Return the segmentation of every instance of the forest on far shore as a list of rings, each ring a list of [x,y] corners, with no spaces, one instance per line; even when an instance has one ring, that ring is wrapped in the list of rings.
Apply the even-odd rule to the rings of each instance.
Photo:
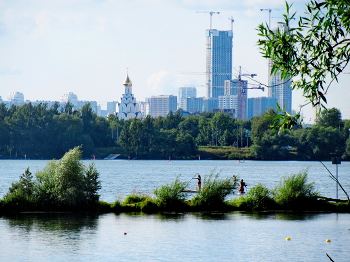
[[[165,117],[159,117],[153,118],[149,116],[143,119],[120,120],[117,116],[111,115],[107,118],[97,116],[92,110],[89,104],[85,105],[81,110],[74,110],[70,103],[62,110],[58,110],[58,104],[49,108],[45,103],[34,106],[30,103],[19,106],[14,105],[8,108],[2,103],[0,107],[0,159],[60,159],[67,151],[82,144],[83,158],[103,158],[110,154],[121,154],[119,158],[146,159],[240,159],[269,160],[329,160],[333,157],[340,157],[344,160],[350,160],[350,120],[342,120],[341,113],[338,109],[334,108],[322,111],[315,125],[308,127],[295,126],[290,130],[282,132],[277,132],[271,129],[272,119],[276,112],[269,109],[265,114],[246,121],[234,118],[224,113],[205,112],[198,115],[182,116],[181,111],[171,112]]]

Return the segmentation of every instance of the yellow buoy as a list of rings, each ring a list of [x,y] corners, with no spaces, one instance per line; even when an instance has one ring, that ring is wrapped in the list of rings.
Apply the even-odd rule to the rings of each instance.
[[[326,242],[331,242],[331,240],[330,239],[326,239]]]
[[[287,239],[286,237],[286,241],[290,241],[292,239],[288,237]]]

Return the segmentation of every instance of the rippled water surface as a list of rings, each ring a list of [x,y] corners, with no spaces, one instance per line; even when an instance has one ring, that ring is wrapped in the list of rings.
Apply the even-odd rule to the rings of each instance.
[[[100,174],[100,179],[102,183],[102,188],[100,192],[102,201],[113,202],[118,198],[123,198],[134,191],[145,193],[152,193],[154,189],[168,183],[173,182],[177,175],[181,175],[179,180],[188,182],[189,189],[196,189],[196,183],[192,178],[198,173],[204,176],[212,172],[219,173],[221,177],[230,177],[234,175],[244,179],[248,185],[248,189],[256,184],[261,183],[272,189],[276,186],[282,177],[288,175],[297,173],[308,168],[308,178],[310,182],[314,182],[316,189],[324,196],[331,197],[335,197],[336,186],[334,181],[330,179],[328,171],[319,162],[295,161],[245,161],[243,164],[236,161],[208,161],[204,160],[190,161],[171,161],[135,160],[131,161],[123,160],[97,160],[95,161],[83,160],[86,165],[94,163]],[[11,183],[18,180],[20,176],[28,166],[33,174],[41,169],[46,165],[47,161],[43,160],[0,160],[0,198],[6,193]],[[343,162],[338,167],[338,172],[339,180],[347,191],[350,192],[350,162]],[[330,161],[324,162],[327,168],[336,176],[336,165],[332,165]],[[339,198],[345,198],[345,195],[339,190]]]
[[[335,261],[350,261],[350,214],[268,214],[262,215],[234,212],[227,214],[186,214],[174,215],[108,214],[97,216],[58,214],[28,214],[10,217],[6,216],[0,217],[0,261],[331,261],[327,258],[326,253]],[[204,176],[214,170],[224,177],[235,175],[245,179],[248,184],[248,189],[258,183],[264,184],[271,189],[277,185],[281,177],[308,168],[308,177],[322,195],[335,197],[335,184],[329,177],[327,170],[318,162],[272,161],[247,161],[240,163],[233,161],[165,161],[108,161],[99,160],[95,161],[82,161],[86,164],[94,163],[99,172],[102,183],[101,199],[111,203],[117,198],[122,198],[134,191],[151,194],[155,188],[173,181],[181,173],[180,180],[188,182],[189,188],[195,189],[197,183],[190,179],[198,173]],[[12,182],[16,181],[28,166],[33,173],[44,167],[48,161],[38,160],[0,160],[0,197],[5,194]],[[339,167],[339,178],[346,190],[350,191],[349,162],[343,162]],[[326,165],[335,175],[335,166],[326,161]],[[340,190],[339,198],[346,198]]]
[[[329,261],[325,254],[330,255],[336,261],[349,261],[350,253],[350,214],[318,214],[296,215],[277,214],[256,216],[252,214],[231,213],[223,215],[207,215],[195,214],[173,215],[146,215],[108,214],[97,217],[60,215],[27,215],[19,217],[0,217],[0,261],[195,261]],[[291,241],[285,241],[288,236]],[[332,242],[325,242],[328,238]]]

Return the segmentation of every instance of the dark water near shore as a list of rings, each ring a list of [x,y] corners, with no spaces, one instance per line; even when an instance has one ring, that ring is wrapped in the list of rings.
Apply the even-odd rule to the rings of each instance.
[[[60,215],[27,215],[20,217],[6,217],[0,218],[0,261],[195,261],[329,261],[326,252],[336,261],[349,261],[350,255],[350,214],[317,214],[295,215],[281,214],[261,215],[234,213],[229,214],[212,216],[199,214],[169,215],[152,215],[108,214],[97,217]],[[285,241],[288,236],[291,241]],[[332,242],[325,242],[328,238]]]
[[[0,261],[186,261],[330,261],[326,256],[326,252],[336,261],[350,261],[350,214],[271,214],[261,215],[245,213],[213,214],[152,215],[130,214],[92,216],[59,214],[52,215],[44,214],[31,214],[9,217],[0,217]],[[212,171],[220,173],[220,178],[235,175],[245,179],[250,187],[260,183],[272,188],[277,185],[281,177],[309,167],[308,178],[324,196],[335,197],[335,185],[322,165],[317,162],[307,162],[283,161],[279,162],[261,161],[247,161],[241,164],[234,161],[174,161],[170,163],[166,161],[84,161],[85,165],[94,162],[99,172],[102,183],[101,199],[111,203],[117,198],[123,198],[134,191],[151,194],[155,188],[174,181],[175,177],[181,173],[180,180],[190,182],[188,187],[196,188],[196,182],[190,180],[197,172],[204,176]],[[28,166],[33,173],[44,168],[47,161],[33,160],[0,160],[0,197],[5,194],[12,182],[16,181]],[[339,167],[339,178],[346,190],[350,191],[349,163],[343,162]],[[335,175],[335,166],[326,161],[327,166]],[[346,198],[340,190],[339,198]],[[285,241],[288,236],[292,241]]]

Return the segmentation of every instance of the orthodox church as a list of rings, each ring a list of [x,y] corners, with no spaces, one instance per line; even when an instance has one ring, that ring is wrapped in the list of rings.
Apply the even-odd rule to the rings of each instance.
[[[136,103],[136,99],[132,93],[132,83],[128,75],[127,76],[123,84],[125,88],[125,92],[122,96],[121,101],[118,106],[119,108],[119,112],[117,115],[119,119],[122,119],[127,120],[133,118],[141,118],[141,112],[139,111],[139,107],[137,101]]]

